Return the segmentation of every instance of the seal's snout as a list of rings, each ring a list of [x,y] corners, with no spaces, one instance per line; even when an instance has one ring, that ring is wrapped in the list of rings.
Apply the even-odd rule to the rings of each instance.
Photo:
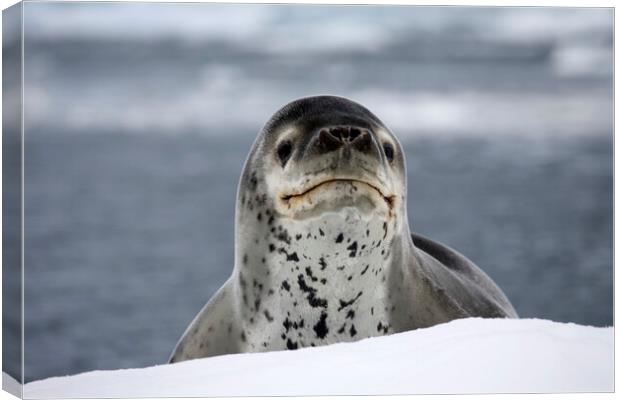
[[[354,126],[335,126],[333,127],[327,127],[319,129],[315,134],[312,143],[313,150],[317,154],[324,154],[344,148],[352,149],[364,154],[371,155],[376,155],[375,145],[372,134],[368,129]]]

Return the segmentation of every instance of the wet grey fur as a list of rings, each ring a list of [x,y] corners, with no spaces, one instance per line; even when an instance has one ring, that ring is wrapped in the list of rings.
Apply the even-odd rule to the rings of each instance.
[[[410,233],[406,207],[406,175],[404,154],[398,141],[376,116],[360,105],[344,98],[321,96],[297,100],[285,106],[272,117],[258,136],[247,159],[238,188],[235,233],[235,265],[232,275],[204,307],[187,329],[174,350],[170,362],[232,353],[271,351],[323,345],[422,328],[463,317],[516,318],[517,314],[505,295],[483,271],[456,251],[422,236]],[[334,178],[338,179],[296,202],[292,196],[312,184]],[[356,138],[335,135],[345,143],[329,142],[335,137],[325,133],[343,126],[360,135]],[[353,177],[371,185],[346,180]]]

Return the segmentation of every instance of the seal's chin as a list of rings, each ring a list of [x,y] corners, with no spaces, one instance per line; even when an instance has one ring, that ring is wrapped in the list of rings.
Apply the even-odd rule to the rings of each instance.
[[[299,219],[318,216],[319,214],[338,212],[348,207],[356,208],[362,214],[380,214],[391,215],[394,207],[394,200],[396,196],[387,194],[377,186],[365,181],[354,179],[328,179],[296,192],[282,192],[279,197],[279,207],[282,213],[291,217]]]

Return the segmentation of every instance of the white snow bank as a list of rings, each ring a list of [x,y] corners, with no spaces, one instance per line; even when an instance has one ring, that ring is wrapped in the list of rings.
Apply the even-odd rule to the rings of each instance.
[[[51,378],[26,384],[24,390],[25,398],[122,397],[259,396],[301,395],[332,395],[450,393],[559,392],[608,392],[614,390],[613,328],[599,328],[532,319],[512,320],[475,318],[454,321],[430,328],[343,344],[281,352],[229,355],[141,369],[90,372],[68,377]]]

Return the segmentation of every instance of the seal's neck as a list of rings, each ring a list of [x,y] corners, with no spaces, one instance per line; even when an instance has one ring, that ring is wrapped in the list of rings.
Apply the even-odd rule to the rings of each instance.
[[[243,231],[237,232],[238,238],[237,257],[236,267],[239,272],[268,277],[272,280],[278,276],[297,275],[298,271],[312,280],[311,274],[315,272],[329,275],[325,280],[332,280],[340,285],[346,285],[357,275],[361,277],[378,276],[391,258],[392,242],[397,227],[392,221],[373,214],[363,214],[354,208],[346,208],[340,212],[327,213],[318,218],[299,220],[284,218],[277,218],[267,210],[263,215],[257,214],[257,224],[245,227]]]

